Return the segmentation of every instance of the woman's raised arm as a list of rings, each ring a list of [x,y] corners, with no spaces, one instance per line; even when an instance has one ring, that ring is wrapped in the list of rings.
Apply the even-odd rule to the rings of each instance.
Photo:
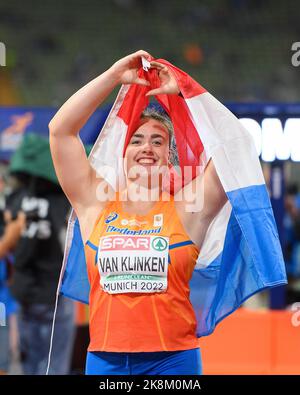
[[[212,160],[210,160],[206,167],[204,172],[182,188],[175,196],[175,201],[177,212],[187,232],[193,241],[200,247],[204,240],[206,232],[211,222],[226,203],[228,199],[219,178]],[[151,67],[157,69],[161,84],[159,88],[149,91],[146,96],[162,94],[179,94],[180,90],[175,77],[167,66],[155,61],[151,61]]]
[[[141,65],[141,57],[151,57],[147,52],[140,50],[119,60],[110,68],[102,74],[91,81],[70,97],[57,112],[49,124],[50,140],[50,146],[55,169],[59,182],[75,211],[79,211],[87,207],[98,205],[96,194],[96,189],[100,180],[91,166],[86,156],[84,148],[79,136],[79,131],[98,107],[118,84],[129,84],[134,83],[144,85],[148,85],[147,81],[138,78],[137,72]]]
[[[193,241],[197,244],[200,250],[208,228],[210,224],[215,217],[226,203],[228,199],[217,173],[212,159],[210,159],[204,171],[204,174],[201,174],[185,186],[177,195],[184,198],[179,199],[175,198],[178,213],[187,232]],[[194,207],[191,209],[187,209],[187,207]]]

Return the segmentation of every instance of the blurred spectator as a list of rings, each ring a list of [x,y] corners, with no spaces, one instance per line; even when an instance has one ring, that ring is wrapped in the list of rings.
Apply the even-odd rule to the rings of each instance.
[[[15,323],[15,314],[17,310],[17,304],[11,295],[9,288],[9,284],[12,278],[13,266],[13,258],[10,252],[15,246],[19,238],[22,229],[22,225],[19,219],[10,222],[8,216],[3,207],[1,207],[0,212],[0,302],[2,305],[1,313],[4,313],[0,318],[1,322],[0,331],[0,374],[8,374],[9,369],[12,358],[17,356],[17,352],[15,341],[13,345],[11,341],[13,337],[11,334]],[[1,177],[0,188],[3,193],[5,184]]]
[[[7,374],[9,370],[10,364],[12,358],[11,357],[16,355],[16,349],[12,350],[11,343],[11,328],[15,317],[14,316],[16,312],[18,307],[16,302],[11,295],[9,289],[8,285],[11,278],[12,268],[12,263],[8,256],[0,259],[0,303],[5,306],[4,312],[5,316],[3,317],[4,323],[1,323],[0,330],[0,375]]]
[[[298,190],[298,186],[295,184],[291,184],[287,189],[285,200],[286,216],[284,226],[285,224],[285,235],[286,235],[284,252],[288,276],[289,276],[289,282],[287,300],[288,305],[292,303],[300,298],[300,206],[300,196]]]

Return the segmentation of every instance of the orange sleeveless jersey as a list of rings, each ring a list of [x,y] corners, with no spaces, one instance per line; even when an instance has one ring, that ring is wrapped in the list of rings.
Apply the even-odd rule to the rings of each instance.
[[[90,288],[90,342],[88,351],[126,352],[149,352],[182,350],[195,348],[199,346],[196,334],[196,317],[189,298],[189,282],[195,265],[199,250],[187,235],[177,215],[172,195],[169,201],[160,200],[146,216],[134,215],[123,212],[121,204],[118,200],[109,203],[99,216],[89,239],[85,245],[85,252]],[[168,269],[168,286],[165,292],[111,294],[102,290],[97,262],[102,249],[98,250],[100,237],[124,234],[134,231],[142,232],[147,230],[155,235],[169,238]],[[155,223],[156,218],[163,221]]]

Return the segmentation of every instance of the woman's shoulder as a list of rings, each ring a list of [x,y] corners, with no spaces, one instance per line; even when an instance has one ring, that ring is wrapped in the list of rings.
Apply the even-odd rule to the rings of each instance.
[[[79,211],[75,211],[79,222],[82,236],[84,243],[90,238],[96,226],[102,218],[108,214],[113,208],[115,204],[115,200],[111,199],[105,202],[98,202],[100,203],[89,207],[85,207],[84,209]]]

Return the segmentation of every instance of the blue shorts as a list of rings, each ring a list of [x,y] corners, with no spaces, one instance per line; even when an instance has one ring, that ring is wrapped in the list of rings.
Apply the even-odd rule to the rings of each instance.
[[[163,352],[146,352],[128,353],[106,352],[88,352],[86,363],[86,375],[202,375],[202,368],[200,348],[190,349],[190,350]]]

